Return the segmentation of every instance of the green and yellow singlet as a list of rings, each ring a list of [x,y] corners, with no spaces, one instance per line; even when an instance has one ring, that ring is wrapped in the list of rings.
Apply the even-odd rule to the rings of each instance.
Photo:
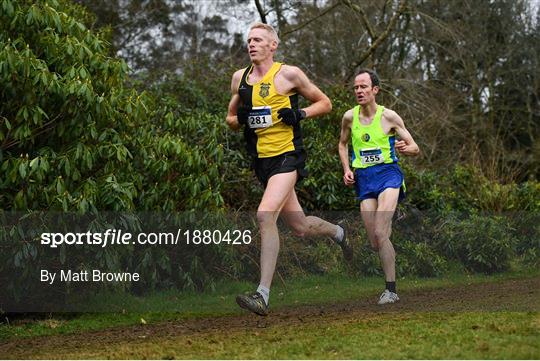
[[[257,83],[249,84],[248,78],[253,69],[252,65],[244,71],[238,88],[238,92],[243,106],[253,109],[248,118],[248,123],[244,128],[244,133],[249,153],[259,158],[266,158],[276,156],[288,152],[303,149],[301,130],[299,125],[292,127],[282,122],[277,117],[278,110],[282,108],[298,109],[298,94],[294,93],[283,95],[278,93],[275,88],[274,79],[277,72],[281,69],[282,63],[274,62],[269,71]]]
[[[382,128],[381,123],[382,115],[385,107],[378,104],[376,113],[372,122],[368,125],[362,125],[359,118],[360,108],[358,104],[353,110],[353,117],[351,129],[353,152],[353,160],[352,165],[354,169],[365,168],[375,165],[380,164],[398,163],[398,159],[395,152],[395,134],[385,134]]]

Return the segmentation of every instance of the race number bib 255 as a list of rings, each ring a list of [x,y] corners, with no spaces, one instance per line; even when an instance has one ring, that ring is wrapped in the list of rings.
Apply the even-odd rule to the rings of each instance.
[[[248,119],[248,124],[250,128],[264,128],[268,127],[272,125],[272,114],[270,106],[260,106],[258,107],[253,107],[249,114]]]
[[[371,148],[367,149],[364,149],[360,150],[360,154],[362,165],[366,165],[379,164],[384,162],[384,158],[382,154],[382,150],[379,148]]]

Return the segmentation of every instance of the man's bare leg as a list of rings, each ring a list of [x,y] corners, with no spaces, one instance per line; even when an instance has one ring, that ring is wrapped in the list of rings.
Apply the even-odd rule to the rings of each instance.
[[[260,283],[256,292],[250,295],[241,295],[237,296],[236,301],[240,307],[247,309],[259,315],[264,316],[268,315],[268,308],[270,288],[275,270],[280,246],[279,235],[276,222],[280,212],[294,187],[297,177],[297,171],[286,173],[280,173],[270,177],[257,212],[257,216],[261,237],[261,255],[260,260],[261,274]]]
[[[329,222],[318,217],[305,215],[303,210],[299,203],[295,190],[293,189],[282,210],[280,216],[298,237],[318,237],[325,236],[330,237],[341,247],[345,260],[348,262],[352,261],[353,255],[353,250],[347,237],[345,228],[341,225],[336,225]]]
[[[261,277],[260,284],[269,289],[271,285],[275,269],[280,246],[279,241],[279,235],[276,221],[280,212],[284,206],[292,191],[293,192],[297,177],[296,171],[293,172],[276,174],[270,178],[259,206],[257,213],[257,218],[259,225],[261,237]]]
[[[378,252],[379,256],[385,276],[386,288],[379,300],[379,304],[392,303],[399,300],[396,293],[395,286],[395,251],[393,245],[390,240],[392,219],[397,205],[400,189],[388,188],[380,194],[378,199],[367,199],[361,202],[361,214],[372,248]]]
[[[385,275],[385,280],[388,282],[395,282],[395,251],[390,239],[393,215],[397,205],[400,189],[388,188],[380,194],[377,203],[377,210],[375,218],[375,228],[374,230],[378,245],[379,255]]]
[[[280,215],[281,217],[298,237],[321,236],[326,236],[334,238],[338,230],[338,226],[315,216],[306,216],[302,208],[299,203],[295,190],[293,188],[284,206]]]
[[[377,200],[372,198],[361,201],[360,207],[361,215],[372,249],[378,252],[379,246],[378,241],[375,234],[376,222]]]

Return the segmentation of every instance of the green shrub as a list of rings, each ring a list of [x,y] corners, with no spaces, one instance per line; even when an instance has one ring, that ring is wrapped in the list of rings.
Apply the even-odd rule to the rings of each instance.
[[[512,234],[514,250],[519,260],[526,266],[538,266],[540,263],[540,213],[536,212],[526,211],[524,212],[517,212],[509,215],[509,222],[512,229]]]
[[[396,256],[396,272],[398,276],[408,275],[424,277],[433,277],[441,275],[447,270],[446,260],[435,252],[427,243],[416,243],[409,241],[398,241],[394,243],[397,255]]]
[[[341,122],[331,116],[326,116],[318,119],[308,119],[302,125],[304,137],[304,142],[308,156],[307,163],[306,161],[309,176],[299,187],[298,194],[302,205],[309,210],[348,210],[356,208],[355,194],[353,188],[344,186],[342,178],[343,173],[337,149]]]
[[[379,257],[378,252],[371,249],[371,247],[365,244],[363,244],[356,247],[355,250],[353,260],[352,267],[355,272],[361,276],[379,276],[383,275],[383,271],[381,265]]]
[[[143,211],[181,213],[200,209],[210,214],[222,211],[224,204],[221,186],[227,176],[223,169],[236,171],[236,167],[225,168],[223,143],[225,127],[222,120],[207,113],[184,113],[171,111],[181,109],[183,104],[162,105],[160,99],[150,94],[124,88],[127,78],[127,65],[123,61],[109,57],[108,45],[101,35],[87,29],[83,23],[88,14],[82,8],[65,1],[39,2],[4,0],[0,10],[0,79],[3,85],[0,91],[0,169],[4,175],[0,180],[0,202],[4,210],[28,212],[40,210],[96,214],[105,211]],[[160,287],[199,288],[228,273],[233,274],[238,268],[237,253],[225,247],[205,247],[184,252],[181,256],[160,249],[144,250],[131,247],[109,248],[95,252],[75,252],[67,246],[51,253],[38,246],[22,225],[13,224],[0,229],[0,240],[3,251],[0,256],[0,280],[11,296],[31,292],[36,282],[36,268],[44,261],[56,263],[56,267],[79,269],[84,266],[113,270],[130,268],[150,276],[140,283],[142,290]],[[61,289],[50,290],[55,294],[65,294],[74,288],[64,283]],[[7,282],[11,275],[18,275],[17,282]],[[215,273],[215,267],[225,269],[224,273]],[[194,92],[190,102],[200,95]]]
[[[482,211],[498,213],[512,211],[540,211],[540,183],[531,181],[520,184],[515,183],[501,184],[495,180],[491,180],[482,175],[478,169],[472,166],[464,165],[459,165],[443,170],[420,170],[412,168],[406,162],[401,165],[404,170],[407,185],[410,190],[409,195],[409,202],[421,210],[433,210],[439,212],[461,212],[468,213],[472,211]]]
[[[469,216],[461,214],[455,213],[446,217],[442,222],[440,235],[437,241],[438,247],[447,257],[459,260],[469,271],[488,273],[505,271],[509,269],[510,261],[513,257],[512,242],[512,238],[507,220],[499,216],[485,216],[474,214]]]

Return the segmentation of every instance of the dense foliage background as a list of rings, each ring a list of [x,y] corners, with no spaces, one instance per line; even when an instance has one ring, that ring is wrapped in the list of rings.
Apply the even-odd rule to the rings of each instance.
[[[262,3],[264,11],[257,15],[248,1],[223,1],[216,4],[217,15],[196,1],[51,1],[0,0],[0,204],[4,211],[56,211],[98,215],[102,211],[131,212],[233,214],[255,210],[262,191],[250,170],[241,135],[227,129],[224,122],[232,72],[248,63],[242,34],[233,31],[234,16],[242,12],[252,22],[263,16],[280,30],[281,41],[279,58],[298,65],[333,99],[333,113],[302,124],[309,156],[308,165],[311,175],[297,190],[302,203],[309,212],[334,211],[333,216],[349,218],[352,236],[359,236],[354,273],[371,274],[380,272],[377,257],[364,246],[365,236],[360,226],[352,189],[342,186],[337,144],[342,113],[354,105],[350,83],[358,66],[374,67],[383,77],[381,103],[400,112],[423,151],[420,158],[403,160],[409,191],[404,220],[397,223],[394,238],[398,253],[399,274],[437,275],[454,266],[473,272],[503,271],[515,265],[536,266],[540,255],[539,216],[540,203],[538,122],[540,117],[538,65],[540,22],[527,1],[367,1],[290,1]],[[45,252],[21,227],[9,224],[1,229],[0,283],[21,294],[33,287],[40,260],[55,258],[59,267],[68,263],[74,267],[94,265],[114,269],[133,267],[152,275],[145,288],[165,287],[204,288],[221,278],[257,278],[258,242],[244,247],[219,246],[177,250],[137,249],[80,254],[72,257]],[[286,233],[279,269],[280,276],[302,272],[327,272],[344,269],[339,251],[332,243],[297,239]],[[27,282],[9,282],[13,273],[23,274]]]

